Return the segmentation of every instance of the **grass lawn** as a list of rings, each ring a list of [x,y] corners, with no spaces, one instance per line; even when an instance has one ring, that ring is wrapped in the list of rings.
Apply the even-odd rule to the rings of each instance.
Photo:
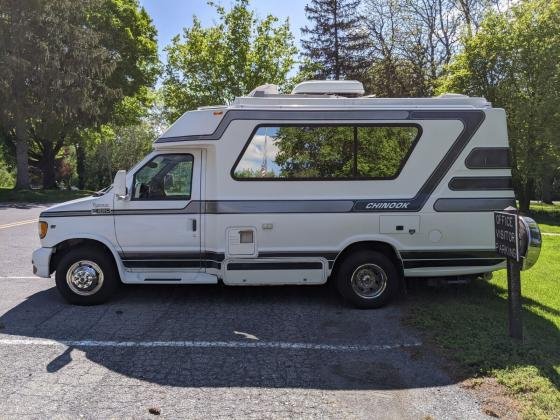
[[[560,204],[555,204],[551,205],[542,203],[531,203],[530,216],[534,218],[539,224],[543,232],[554,233],[560,233]]]
[[[491,281],[476,281],[467,286],[456,289],[447,288],[436,290],[421,289],[411,294],[412,306],[407,321],[427,332],[429,336],[448,356],[456,361],[468,376],[490,376],[496,378],[521,405],[525,418],[560,418],[560,236],[545,236],[543,238],[543,247],[539,261],[531,270],[522,273],[523,315],[524,341],[521,345],[512,342],[507,333],[507,282],[505,270],[495,273]],[[552,225],[541,225],[542,231],[559,231],[560,221],[552,221]]]
[[[11,189],[0,188],[0,203],[11,203],[15,202],[28,203],[57,203],[87,196],[93,193],[90,191],[85,191],[49,190],[20,190],[16,191]]]

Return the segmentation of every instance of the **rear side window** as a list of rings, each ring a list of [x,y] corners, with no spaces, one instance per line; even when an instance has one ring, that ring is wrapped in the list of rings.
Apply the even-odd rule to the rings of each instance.
[[[249,140],[233,168],[232,175],[236,180],[325,180],[348,179],[393,179],[399,174],[420,135],[420,127],[415,125],[389,126],[322,125],[307,126],[259,126]]]

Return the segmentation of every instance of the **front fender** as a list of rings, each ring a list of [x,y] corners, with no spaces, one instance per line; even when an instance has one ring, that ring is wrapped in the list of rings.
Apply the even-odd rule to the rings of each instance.
[[[76,234],[62,236],[57,238],[57,243],[52,247],[55,249],[62,244],[67,241],[74,240],[83,240],[94,241],[100,243],[106,247],[112,254],[117,266],[119,273],[122,279],[124,276],[124,267],[121,260],[120,255],[121,250],[119,246],[102,235],[98,235],[90,233],[74,233]]]

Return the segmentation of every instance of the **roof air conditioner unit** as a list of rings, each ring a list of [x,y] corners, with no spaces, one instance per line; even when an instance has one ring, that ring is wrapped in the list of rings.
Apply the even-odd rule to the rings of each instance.
[[[292,94],[324,95],[356,96],[362,96],[365,92],[361,82],[352,80],[328,80],[326,81],[305,81],[299,84],[293,89]]]

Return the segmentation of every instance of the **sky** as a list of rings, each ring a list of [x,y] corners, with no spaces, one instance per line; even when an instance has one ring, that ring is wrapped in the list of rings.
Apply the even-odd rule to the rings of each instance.
[[[163,50],[175,35],[182,33],[182,29],[191,25],[193,15],[197,16],[202,22],[204,26],[209,26],[216,22],[216,14],[214,8],[207,5],[207,0],[140,0],[141,5],[145,8],[152,19],[158,31],[158,44],[161,61],[165,63],[166,58]],[[304,12],[305,0],[252,0],[250,6],[256,13],[258,17],[263,18],[267,15],[271,14],[281,19],[289,18],[291,28],[298,46],[301,33],[300,28],[307,23]],[[229,9],[232,4],[232,0],[216,0],[216,2]]]

